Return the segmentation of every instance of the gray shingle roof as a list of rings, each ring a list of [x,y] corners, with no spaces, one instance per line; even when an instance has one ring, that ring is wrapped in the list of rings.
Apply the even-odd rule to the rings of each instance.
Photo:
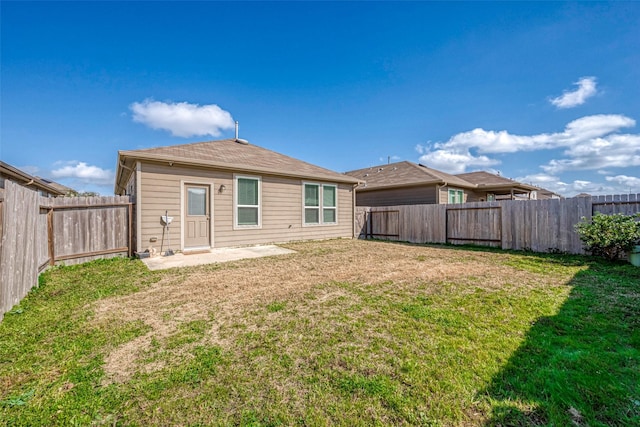
[[[118,170],[116,174],[116,186],[118,186],[122,175],[120,162],[128,163],[135,159],[155,161],[165,161],[179,164],[194,165],[229,170],[262,172],[275,175],[297,177],[337,182],[354,183],[359,182],[352,177],[342,174],[248,143],[242,143],[232,139],[219,140],[126,151],[119,151],[119,159]]]
[[[366,182],[366,187],[361,186],[358,191],[387,187],[393,187],[417,185],[440,184],[446,183],[450,185],[466,188],[474,188],[476,185],[450,174],[407,161],[400,162],[376,166],[345,172],[345,174]]]
[[[479,185],[509,185],[520,184],[519,182],[494,174],[484,171],[473,172],[454,175],[471,183]]]

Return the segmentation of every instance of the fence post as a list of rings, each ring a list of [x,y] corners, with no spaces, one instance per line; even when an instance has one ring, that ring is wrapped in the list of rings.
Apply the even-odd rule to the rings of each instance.
[[[132,257],[133,253],[132,242],[132,219],[133,205],[129,202],[128,209],[128,257]]]
[[[55,255],[54,250],[55,246],[54,244],[53,221],[53,213],[54,215],[53,207],[49,207],[47,214],[47,235],[48,243],[49,263],[50,267],[55,265]]]

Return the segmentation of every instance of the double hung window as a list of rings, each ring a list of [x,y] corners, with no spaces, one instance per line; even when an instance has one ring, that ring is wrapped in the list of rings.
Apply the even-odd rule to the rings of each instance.
[[[235,176],[235,226],[238,228],[259,228],[261,225],[261,180],[259,177],[239,176]]]
[[[449,204],[453,204],[464,203],[464,192],[463,190],[453,189],[449,189],[448,192],[448,202]]]
[[[303,187],[304,221],[304,225],[337,224],[337,187],[333,185],[309,183],[304,183]]]

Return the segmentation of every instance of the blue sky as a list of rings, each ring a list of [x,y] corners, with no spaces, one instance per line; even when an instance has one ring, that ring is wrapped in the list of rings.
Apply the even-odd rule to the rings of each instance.
[[[537,184],[567,196],[585,192],[592,194],[616,194],[640,191],[640,3],[507,3],[263,2],[127,3],[107,2],[1,2],[1,160],[81,190],[112,194],[117,151],[234,137],[233,122],[239,120],[241,139],[340,172],[405,159],[452,173],[480,170],[499,171],[503,176]]]

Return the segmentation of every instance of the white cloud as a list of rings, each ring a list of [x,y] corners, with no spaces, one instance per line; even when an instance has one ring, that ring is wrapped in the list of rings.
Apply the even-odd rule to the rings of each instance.
[[[597,85],[595,77],[583,77],[574,84],[579,87],[573,91],[564,91],[563,95],[551,99],[550,102],[558,108],[572,108],[585,103],[587,99],[593,96],[597,93]]]
[[[613,134],[600,138],[596,138],[579,143],[568,147],[564,153],[568,158],[556,160],[552,160],[546,165],[542,166],[543,170],[549,173],[559,173],[572,170],[595,170],[603,168],[628,167],[640,166],[640,134],[633,135],[625,134]]]
[[[160,129],[169,131],[174,136],[182,137],[203,136],[208,135],[219,136],[222,130],[234,128],[234,121],[230,113],[213,104],[207,105],[191,104],[186,102],[168,103],[147,99],[140,103],[136,102],[130,105],[134,121],[145,124],[153,129]]]
[[[452,150],[435,150],[437,151],[427,152],[420,157],[420,162],[430,167],[448,172],[453,174],[465,172],[467,167],[477,167],[484,168],[501,163],[497,160],[484,156],[474,156],[467,150],[454,151]]]
[[[571,182],[565,182],[557,176],[543,173],[539,173],[514,178],[520,182],[532,184],[552,191],[567,197],[572,197],[583,192],[592,195],[602,195],[637,193],[640,188],[640,178],[623,175],[605,177],[606,182],[594,182],[586,180],[575,180]]]
[[[557,176],[541,173],[514,178],[517,181],[532,184],[545,189],[552,191],[565,197],[573,197],[581,193],[585,193],[593,195],[614,194],[618,194],[623,191],[616,186],[602,183],[593,182],[585,180],[575,180],[572,182],[565,182]]]
[[[114,172],[111,170],[103,169],[99,167],[89,165],[84,162],[72,161],[70,162],[65,162],[65,165],[57,169],[51,170],[51,175],[53,179],[68,179],[77,185],[89,184],[98,185],[112,185],[114,181]]]
[[[635,126],[635,120],[622,115],[593,115],[583,117],[568,123],[562,132],[528,135],[514,135],[506,131],[488,131],[480,128],[454,135],[448,141],[424,146],[420,145],[416,146],[416,151],[421,154],[420,161],[430,166],[452,173],[462,173],[469,167],[487,167],[501,163],[498,159],[489,157],[485,154],[525,152],[563,148],[566,158],[551,161],[542,168],[549,174],[555,174],[568,170],[580,170],[635,166],[640,164],[640,134],[617,134],[621,129]]]
[[[606,180],[610,182],[616,182],[622,187],[628,189],[624,193],[630,192],[631,193],[636,193],[640,192],[640,178],[623,175],[619,175],[615,176],[607,176]]]

